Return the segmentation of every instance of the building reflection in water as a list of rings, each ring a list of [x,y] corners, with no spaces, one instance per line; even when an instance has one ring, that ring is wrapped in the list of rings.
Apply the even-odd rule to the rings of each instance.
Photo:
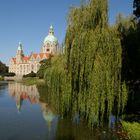
[[[21,110],[22,103],[24,100],[28,100],[30,103],[35,104],[39,103],[39,94],[37,89],[35,85],[29,86],[22,85],[19,83],[9,83],[8,88],[9,88],[9,92],[10,96],[14,97],[16,101],[16,106],[18,111],[20,112]]]
[[[58,115],[54,114],[54,112],[52,108],[47,104],[48,103],[43,102],[38,103],[40,104],[42,112],[43,117],[47,125],[48,131],[47,136],[46,136],[48,140],[56,139],[55,138],[58,125]]]
[[[40,99],[40,96],[37,88],[36,85],[29,86],[23,85],[19,83],[9,83],[8,87],[10,96],[14,97],[16,102],[16,105],[18,112],[22,112],[21,111],[23,101],[27,100],[28,101],[32,104],[37,104],[41,107],[42,115],[47,125],[48,129],[48,136],[50,140],[53,136],[54,138],[54,134],[56,131],[58,120],[58,115],[55,115],[53,110],[52,109],[48,104],[48,103],[38,100]]]

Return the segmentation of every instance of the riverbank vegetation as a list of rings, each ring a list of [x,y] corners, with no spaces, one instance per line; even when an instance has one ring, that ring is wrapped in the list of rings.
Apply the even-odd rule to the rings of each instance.
[[[5,64],[0,61],[0,81],[4,80],[4,76],[8,73],[8,68]]]
[[[117,115],[122,113],[127,100],[127,87],[125,83],[121,78],[122,56],[122,51],[121,42],[117,28],[117,26],[113,27],[109,25],[108,20],[108,4],[107,0],[103,2],[99,1],[90,1],[89,3],[83,4],[79,7],[75,7],[71,8],[68,19],[68,23],[66,36],[65,43],[65,54],[52,58],[50,66],[46,69],[45,76],[46,81],[48,88],[48,92],[56,94],[61,94],[62,98],[65,98],[64,102],[66,111],[76,112],[77,111],[81,113],[81,117],[85,118],[90,126],[103,124],[102,123],[104,119],[108,120],[111,113],[113,112]]]
[[[127,133],[127,136],[129,140],[139,140],[140,138],[140,124],[136,122],[134,122],[132,123],[123,121],[122,124],[123,131]]]
[[[37,77],[25,77],[27,78],[22,78],[22,80],[19,80],[15,82],[21,83],[28,86],[32,85],[36,85],[34,84],[38,85],[42,85],[42,87],[45,83],[44,79],[40,79]]]
[[[58,109],[59,113],[63,115],[69,113],[74,114],[77,112],[80,116],[80,118],[86,120],[89,126],[101,126],[105,121],[109,122],[109,116],[112,114],[120,117],[124,112],[126,116],[129,114],[137,114],[138,118],[140,116],[139,112],[140,100],[140,85],[140,62],[140,42],[139,38],[140,34],[140,24],[138,12],[136,12],[137,6],[135,4],[135,16],[123,17],[123,15],[119,14],[116,19],[116,24],[111,26],[108,21],[108,1],[106,0],[103,1],[99,0],[90,0],[90,1],[82,3],[80,7],[71,7],[68,17],[68,22],[65,40],[65,53],[60,55],[56,55],[46,62],[42,62],[42,66],[40,70],[40,77],[45,79],[47,88],[47,93],[51,96],[56,98],[56,103],[57,101],[61,102],[61,108],[59,104]],[[126,123],[123,123],[124,128]],[[133,1],[136,4],[136,0]]]

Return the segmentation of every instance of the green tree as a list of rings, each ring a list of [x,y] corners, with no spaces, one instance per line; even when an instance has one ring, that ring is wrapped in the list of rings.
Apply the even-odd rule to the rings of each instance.
[[[139,38],[140,34],[140,30],[138,22],[135,18],[134,20],[134,16],[125,17],[120,14],[121,15],[118,15],[116,23],[117,25],[118,30],[120,35],[122,48],[123,52],[122,57],[123,55],[123,59],[122,64],[123,62],[122,75],[123,79],[129,81],[127,80],[132,80],[136,81],[136,80],[140,79],[140,73],[139,75],[140,67],[140,42]]]
[[[140,89],[139,87],[140,75],[139,70],[140,72],[140,42],[139,38],[140,34],[140,26],[139,22],[134,16],[124,17],[123,15],[119,14],[117,17],[117,22],[116,22],[119,33],[120,39],[121,37],[122,53],[122,79],[126,81],[128,86],[129,86],[129,93],[128,100],[126,108],[126,112],[129,113],[137,114],[140,110],[139,108],[140,104],[139,99],[140,101],[140,97],[139,93]],[[132,121],[134,117],[135,118],[134,116],[132,119]]]
[[[134,12],[133,10],[134,15],[138,18],[140,18],[140,0],[134,0],[133,4]]]
[[[91,0],[84,4],[79,7],[72,7],[69,13],[67,30],[65,40],[65,54],[60,56],[54,57],[52,60],[51,66],[48,70],[47,68],[45,77],[48,88],[49,91],[56,95],[61,94],[60,98],[64,107],[62,110],[65,111],[76,112],[80,112],[82,118],[86,119],[90,126],[102,124],[103,118],[109,119],[109,116],[115,109],[117,114],[123,111],[127,98],[127,89],[124,81],[122,85],[121,75],[122,59],[122,50],[120,37],[116,27],[110,27],[108,23],[108,0]]]
[[[41,61],[40,62],[40,66],[41,64],[40,68],[37,73],[37,77],[41,78],[40,79],[44,78],[44,74],[47,68],[51,66],[51,58],[47,59],[45,59]]]
[[[8,72],[8,67],[0,61],[0,75],[2,75]]]

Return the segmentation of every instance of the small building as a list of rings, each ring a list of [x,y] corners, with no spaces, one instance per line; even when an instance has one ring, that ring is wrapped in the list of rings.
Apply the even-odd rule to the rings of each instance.
[[[40,61],[46,59],[47,59],[51,56],[57,53],[59,53],[59,44],[57,39],[54,35],[54,31],[53,26],[50,26],[48,35],[45,38],[43,43],[42,50],[40,53],[32,53],[28,56],[25,56],[23,50],[23,45],[19,42],[18,48],[17,49],[16,56],[10,59],[9,70],[9,72],[13,72],[14,73],[18,76],[22,76],[31,73],[32,70],[36,74],[40,67]]]

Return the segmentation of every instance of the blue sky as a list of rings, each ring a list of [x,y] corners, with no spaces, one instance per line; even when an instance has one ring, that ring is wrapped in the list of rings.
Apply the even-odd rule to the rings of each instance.
[[[14,56],[15,56],[17,47],[19,41],[23,43],[24,49],[24,53],[28,55],[33,51],[34,52],[40,52],[43,41],[45,37],[48,33],[48,29],[51,24],[54,26],[55,31],[55,35],[58,39],[60,43],[62,43],[65,37],[67,18],[68,13],[70,6],[79,5],[81,0],[0,0],[0,60],[7,64],[9,63],[9,59]],[[125,15],[129,15],[133,12],[132,11],[133,0],[110,0],[109,3],[109,20],[112,25],[115,21],[115,19],[116,15],[120,12],[124,14]]]

